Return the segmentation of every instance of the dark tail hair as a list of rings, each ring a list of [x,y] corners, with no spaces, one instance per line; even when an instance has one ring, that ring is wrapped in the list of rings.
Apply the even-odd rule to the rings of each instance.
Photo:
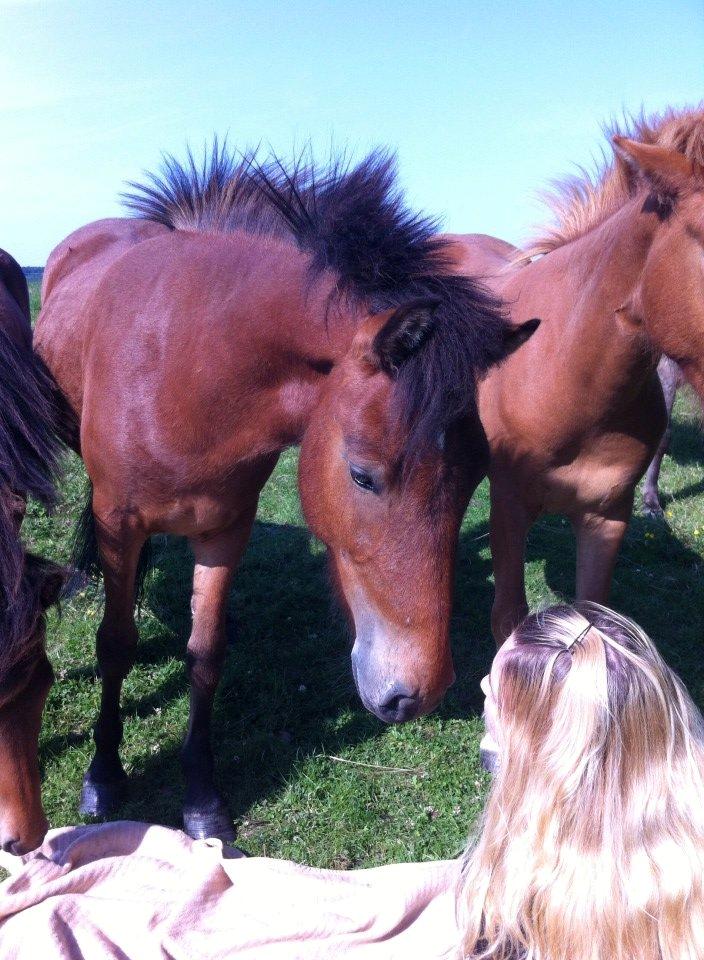
[[[7,489],[23,497],[32,496],[49,506],[53,504],[55,497],[55,482],[63,449],[62,438],[67,432],[57,400],[58,392],[55,383],[41,361],[30,348],[17,346],[0,328],[0,488]]]
[[[18,345],[0,328],[0,639],[8,643],[18,640],[27,629],[31,629],[28,618],[34,615],[23,587],[24,552],[19,536],[22,502],[32,495],[47,506],[53,505],[55,498],[55,483],[63,450],[61,436],[66,436],[69,430],[63,420],[64,415],[57,404],[58,391],[53,380],[41,361],[28,345]]]
[[[71,559],[71,565],[75,571],[94,583],[99,582],[102,572],[95,519],[92,506],[93,492],[92,482],[88,481],[86,485],[85,500],[82,510],[74,531]],[[150,537],[143,546],[140,554],[136,577],[135,595],[138,606],[143,601],[145,581],[153,565],[153,552]],[[66,595],[75,592],[77,580],[73,576],[65,588]]]
[[[74,529],[70,566],[90,580],[96,582],[100,579],[101,573],[100,557],[92,504],[93,485],[88,481],[86,486],[84,503],[78,520]],[[68,581],[67,592],[71,590],[72,582]]]
[[[20,308],[29,323],[31,322],[31,317],[29,293],[27,282],[21,267],[13,257],[4,250],[0,249],[0,280]]]

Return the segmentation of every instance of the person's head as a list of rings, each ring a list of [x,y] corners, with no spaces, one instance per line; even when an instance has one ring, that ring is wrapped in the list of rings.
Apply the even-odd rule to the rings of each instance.
[[[498,763],[479,838],[468,849],[463,867],[459,907],[464,938],[463,956],[510,960],[694,960],[704,954],[704,722],[684,687],[660,656],[652,642],[635,623],[603,607],[584,603],[571,607],[562,604],[528,616],[498,652],[485,684],[487,725],[496,743]]]

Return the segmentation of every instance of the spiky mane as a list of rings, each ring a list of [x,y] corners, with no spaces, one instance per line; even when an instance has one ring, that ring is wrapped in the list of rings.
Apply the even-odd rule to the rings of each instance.
[[[600,224],[624,205],[645,184],[640,176],[618,153],[612,157],[610,148],[594,173],[581,169],[579,175],[567,177],[553,183],[551,189],[545,193],[544,199],[552,214],[553,222],[541,229],[522,251],[517,255],[517,259],[528,259],[551,251],[581,237]],[[697,107],[679,110],[670,109],[661,114],[631,118],[620,124],[614,123],[605,128],[605,135],[610,143],[612,137],[617,134],[638,141],[677,150],[696,163],[704,166],[704,103]]]
[[[321,168],[304,157],[288,165],[274,155],[261,161],[252,153],[237,157],[216,143],[198,164],[190,152],[184,165],[167,155],[159,174],[149,174],[144,185],[132,183],[124,201],[134,214],[175,229],[225,232],[242,231],[288,238],[308,257],[312,275],[330,272],[336,275],[335,292],[375,312],[426,298],[438,301],[435,335],[401,368],[395,393],[410,431],[405,449],[416,452],[436,439],[455,418],[474,407],[476,376],[504,357],[508,326],[501,304],[479,284],[452,271],[448,242],[439,235],[436,221],[409,210],[397,182],[395,159],[387,151],[377,149],[356,165],[338,158]]]

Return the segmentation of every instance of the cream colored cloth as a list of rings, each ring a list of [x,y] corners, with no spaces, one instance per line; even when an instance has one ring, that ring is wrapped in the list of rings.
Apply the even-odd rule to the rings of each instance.
[[[194,841],[176,830],[130,822],[52,830],[41,848],[12,864],[13,875],[0,886],[0,959],[7,960],[220,960],[233,957],[255,960],[397,960],[434,960],[452,956],[458,940],[454,894],[458,861],[396,865],[347,872],[306,868],[287,861],[259,858],[231,858],[218,841]]]

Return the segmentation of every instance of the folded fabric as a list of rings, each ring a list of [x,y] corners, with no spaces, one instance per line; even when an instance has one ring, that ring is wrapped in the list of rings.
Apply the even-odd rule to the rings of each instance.
[[[13,875],[0,886],[0,960],[208,960],[238,957],[251,960],[327,960],[350,957],[359,960],[427,960],[453,957],[459,937],[455,916],[455,894],[459,865],[457,861],[395,865],[347,872],[309,868],[286,861],[243,857],[215,840],[195,841],[175,830],[130,821],[51,830],[41,848],[8,866]]]

